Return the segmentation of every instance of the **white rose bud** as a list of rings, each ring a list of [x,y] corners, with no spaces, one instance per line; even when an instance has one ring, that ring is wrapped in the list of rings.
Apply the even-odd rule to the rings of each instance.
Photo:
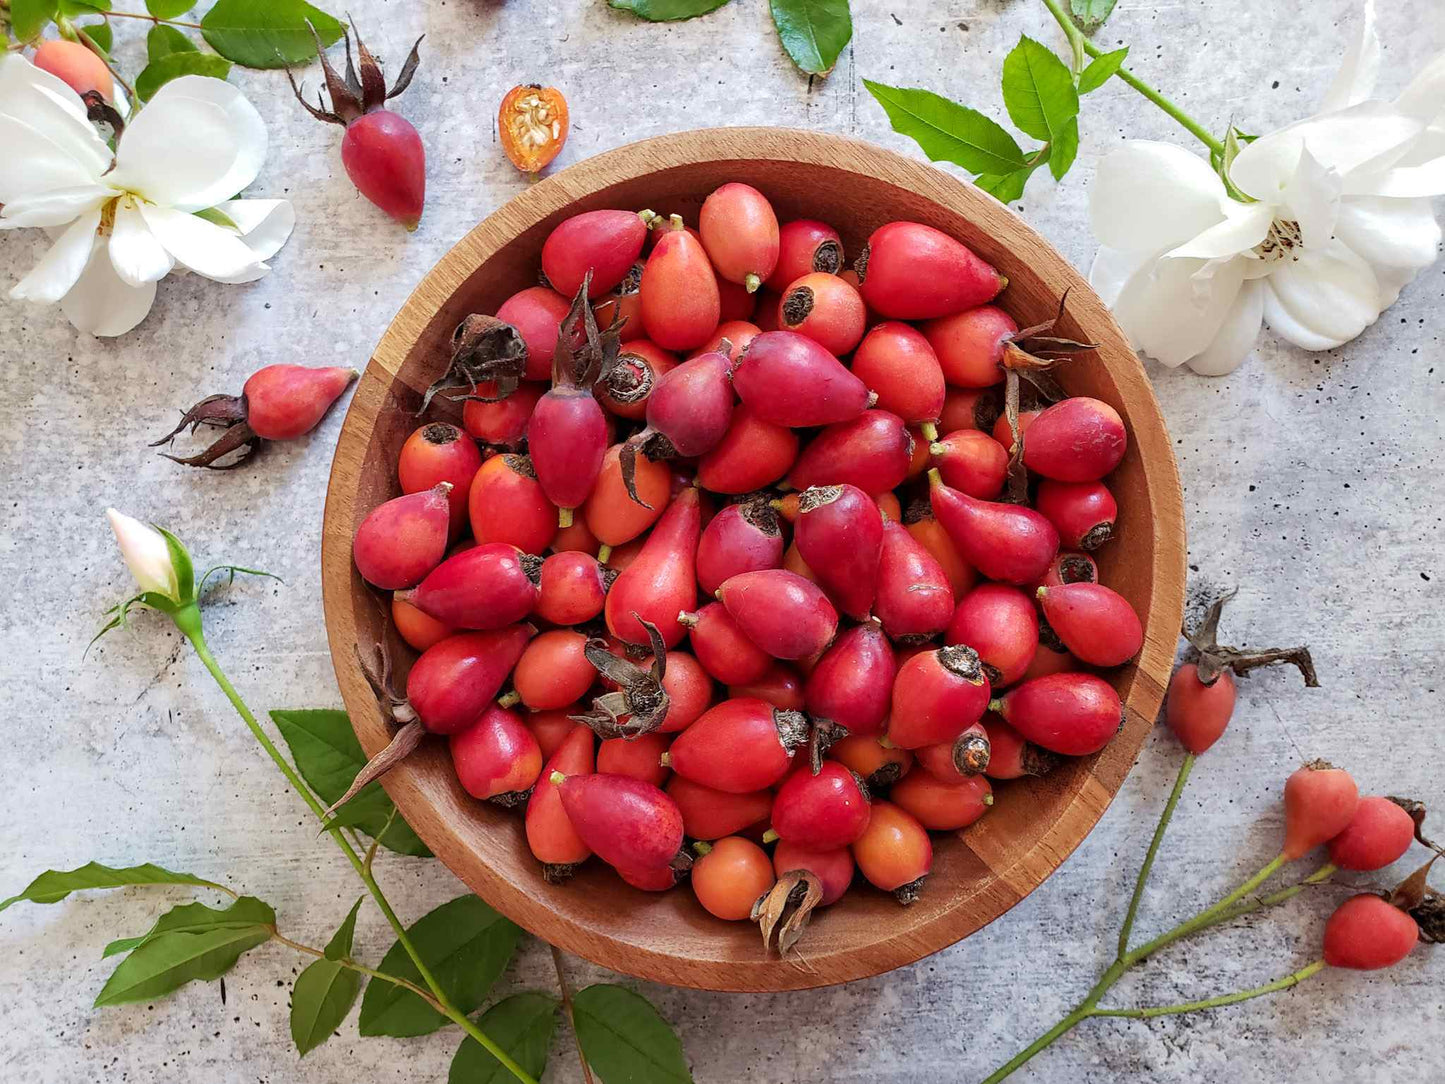
[[[143,592],[154,592],[179,603],[179,590],[178,575],[165,538],[153,528],[112,508],[106,512],[125,563]]]

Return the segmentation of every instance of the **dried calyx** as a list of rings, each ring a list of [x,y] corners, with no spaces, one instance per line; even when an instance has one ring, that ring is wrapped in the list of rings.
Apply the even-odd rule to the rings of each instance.
[[[662,684],[666,669],[666,647],[658,628],[634,612],[634,616],[647,631],[653,657],[651,665],[645,670],[628,660],[613,654],[606,639],[590,638],[584,646],[584,655],[600,674],[618,686],[618,690],[601,694],[592,701],[592,711],[570,716],[575,721],[588,726],[603,739],[634,738],[659,729],[667,714],[671,702]]]
[[[1011,437],[1011,452],[1007,475],[1008,483],[1006,500],[1012,503],[1027,503],[1027,473],[1023,463],[1023,438],[1019,421],[1022,382],[1026,380],[1043,400],[1050,403],[1057,402],[1068,396],[1049,370],[1079,354],[1097,350],[1099,344],[1072,339],[1054,334],[1057,326],[1064,316],[1069,290],[1064,291],[1055,316],[1049,320],[1018,330],[1005,341],[1001,364],[1006,372],[1003,411],[1007,418]]]
[[[808,754],[811,773],[815,776],[820,773],[824,755],[832,745],[848,736],[846,728],[826,718],[817,718],[812,721],[808,738]],[[866,792],[866,787],[860,779],[860,787]]]
[[[388,100],[402,94],[408,87],[418,67],[420,36],[414,44],[391,89],[387,90],[381,68],[358,34],[356,39],[359,69],[353,65],[350,35],[355,29],[344,30],[346,53],[346,71],[344,79],[331,66],[325,54],[325,47],[309,21],[307,25],[313,35],[324,74],[330,105],[328,110],[318,88],[317,106],[312,106],[304,97],[289,67],[287,72],[294,94],[308,112],[318,120],[345,126],[363,115],[379,108]]]
[[[553,356],[552,379],[554,387],[567,386],[590,387],[618,364],[621,344],[621,330],[627,321],[625,317],[616,318],[604,331],[599,329],[589,297],[591,274],[590,268],[584,275],[583,280],[560,325]]]
[[[410,702],[393,687],[391,655],[384,643],[376,643],[375,648],[375,663],[368,660],[357,646],[356,653],[361,669],[384,711],[399,728],[388,745],[363,766],[346,792],[323,812],[322,819],[326,820],[365,786],[380,777],[412,753],[425,735],[425,730]]]
[[[1409,913],[1415,920],[1420,930],[1420,940],[1430,944],[1445,943],[1445,896],[1429,885],[1428,878],[1434,864],[1440,857],[1439,852],[1387,894],[1381,894],[1390,904]]]
[[[148,446],[155,447],[172,442],[187,427],[193,435],[202,425],[224,430],[222,436],[201,452],[189,457],[180,457],[161,452],[164,457],[181,464],[218,470],[230,470],[246,462],[259,450],[262,440],[247,423],[247,409],[245,396],[219,394],[206,397],[187,410],[174,429]],[[224,464],[219,461],[239,450],[239,456]]]
[[[1184,634],[1197,654],[1197,666],[1199,681],[1206,686],[1212,686],[1226,668],[1241,676],[1256,668],[1280,664],[1289,664],[1298,667],[1307,687],[1316,689],[1319,685],[1309,649],[1304,645],[1288,648],[1279,648],[1248,651],[1217,644],[1218,625],[1224,604],[1238,592],[1230,591],[1219,598],[1211,605],[1201,626],[1191,633],[1186,627]]]
[[[960,775],[966,776],[980,774],[986,770],[991,758],[991,745],[986,734],[972,729],[963,733],[954,743],[951,752],[952,763]]]
[[[776,947],[780,956],[785,955],[797,942],[810,920],[812,912],[822,900],[823,892],[821,880],[809,870],[795,870],[783,873],[771,889],[754,903],[750,917],[759,924],[765,949],[773,946],[776,932]]]
[[[987,680],[980,658],[975,650],[962,644],[944,646],[937,649],[938,661],[949,672],[973,684],[979,684]]]
[[[446,391],[463,391],[461,395],[447,396],[454,401],[475,400],[485,402],[501,401],[516,390],[524,375],[528,356],[524,339],[515,327],[492,316],[472,313],[458,325],[452,336],[452,356],[446,372],[426,390],[418,414],[425,412],[435,394]],[[489,396],[478,394],[478,384],[489,383],[495,385],[495,394]]]

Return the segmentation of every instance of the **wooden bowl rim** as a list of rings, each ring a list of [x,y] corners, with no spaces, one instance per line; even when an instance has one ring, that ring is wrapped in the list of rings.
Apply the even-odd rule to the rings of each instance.
[[[486,863],[442,819],[415,815],[433,808],[418,780],[426,769],[404,764],[384,777],[385,789],[431,850],[479,896],[534,935],[598,964],[639,978],[712,990],[775,991],[812,988],[868,977],[916,962],[981,928],[1018,903],[1064,862],[1097,822],[1132,765],[1157,715],[1173,662],[1184,601],[1185,536],[1180,481],[1165,423],[1142,365],[1106,308],[1077,271],[1017,214],[981,191],[932,166],[862,141],[802,130],[740,127],[695,130],[652,137],[594,156],[540,181],[496,210],[454,245],[419,283],[383,334],[352,399],[335,452],[324,515],[325,524],[343,520],[351,507],[361,463],[391,387],[415,342],[406,329],[426,327],[441,308],[431,297],[450,297],[513,236],[597,191],[669,169],[709,162],[763,160],[791,162],[884,179],[998,234],[1003,227],[1032,245],[1028,260],[1041,277],[1069,288],[1069,313],[1101,346],[1100,354],[1126,405],[1154,521],[1153,587],[1145,627],[1145,649],[1121,689],[1127,715],[1124,730],[1088,767],[1056,820],[1035,844],[1004,869],[989,867],[997,880],[962,907],[958,903],[902,936],[882,930],[866,952],[830,953],[826,945],[815,946],[806,967],[759,953],[758,961],[697,960],[611,937],[580,925],[546,901],[534,899]],[[359,668],[355,652],[358,634],[351,594],[350,533],[322,531],[323,602],[333,665],[356,735],[370,756],[388,741],[391,733]],[[502,241],[487,240],[490,225],[504,221],[510,231]]]

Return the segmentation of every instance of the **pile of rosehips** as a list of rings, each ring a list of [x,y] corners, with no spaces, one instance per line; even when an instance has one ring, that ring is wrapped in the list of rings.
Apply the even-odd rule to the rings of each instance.
[[[423,402],[462,401],[461,425],[429,420],[405,441],[397,467],[403,495],[371,511],[355,535],[354,562],[366,582],[389,592],[398,633],[420,653],[401,693],[374,679],[401,730],[380,764],[389,766],[425,733],[447,735],[459,781],[475,798],[526,806],[527,841],[553,879],[595,854],[639,889],[667,890],[689,872],[699,902],[717,917],[774,922],[840,898],[855,875],[909,903],[932,867],[930,832],[963,829],[990,808],[993,781],[1046,772],[1062,757],[1095,754],[1120,730],[1123,711],[1116,689],[1093,669],[1125,664],[1141,649],[1141,624],[1127,600],[1099,582],[1090,550],[1107,541],[1117,508],[1104,480],[1126,454],[1126,427],[1113,407],[1092,398],[1065,398],[1019,413],[1017,380],[999,415],[1009,356],[1047,367],[1018,345],[1029,336],[994,301],[1007,280],[956,239],[919,222],[881,226],[846,272],[839,232],[817,220],[782,223],[757,189],[731,182],[707,197],[696,229],[649,211],[595,210],[560,221],[541,250],[543,280],[457,328],[452,363]]]

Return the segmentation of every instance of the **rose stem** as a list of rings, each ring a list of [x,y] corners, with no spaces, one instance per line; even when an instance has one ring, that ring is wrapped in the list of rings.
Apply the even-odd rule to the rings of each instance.
[[[1322,958],[1291,974],[1251,989],[1202,1000],[1171,1005],[1131,1009],[1094,1009],[1090,1015],[1104,1017],[1122,1017],[1144,1019],[1223,1007],[1290,988],[1304,981],[1327,966]]]
[[[438,1011],[456,1023],[490,1053],[522,1084],[537,1084],[536,1080],[464,1014],[453,1006],[427,966],[367,866],[335,825],[325,829],[345,855],[368,890],[433,995]],[[323,808],[273,743],[212,655],[205,640],[199,607],[193,603],[172,614],[175,624],[191,643],[201,661],[263,749],[318,818],[325,821]]]
[[[1143,81],[1125,68],[1121,67],[1113,74],[1157,106],[1203,143],[1214,154],[1223,154],[1224,144],[1213,136],[1207,129],[1159,91]],[[1061,7],[1058,0],[1042,0],[1063,30],[1074,51],[1081,49],[1091,57],[1098,57],[1104,52],[1086,38]]]
[[[572,994],[565,975],[561,951],[554,945],[550,945],[551,952],[558,981],[562,1002],[578,1048],[578,1056],[585,1084],[594,1084],[594,1079],[582,1048],[576,1027]]]

